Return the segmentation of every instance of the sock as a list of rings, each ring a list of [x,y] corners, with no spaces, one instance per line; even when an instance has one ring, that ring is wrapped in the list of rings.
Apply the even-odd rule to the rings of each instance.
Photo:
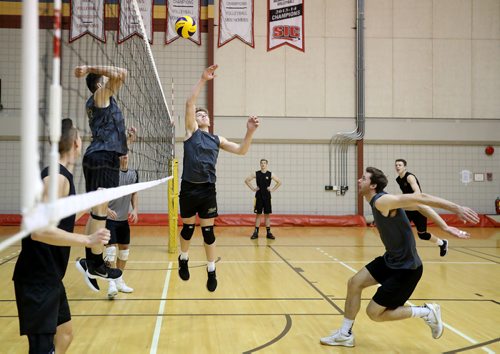
[[[266,231],[268,235],[269,234],[271,233],[270,229],[272,229],[270,227],[266,227]]]
[[[350,320],[344,317],[342,326],[340,330],[340,332],[344,335],[351,335],[352,333],[352,329],[354,321],[355,320]]]
[[[258,234],[259,232],[259,227],[255,227],[254,233]]]
[[[212,262],[208,261],[207,264],[207,269],[210,273],[211,272],[215,270],[215,263],[213,260]]]
[[[411,306],[412,313],[412,317],[421,318],[427,317],[430,313],[430,309],[425,306]]]
[[[180,255],[180,259],[183,260],[188,260],[188,252],[182,252],[181,250]]]
[[[443,240],[442,240],[438,238],[438,240],[436,242],[437,245],[440,246],[444,244]]]

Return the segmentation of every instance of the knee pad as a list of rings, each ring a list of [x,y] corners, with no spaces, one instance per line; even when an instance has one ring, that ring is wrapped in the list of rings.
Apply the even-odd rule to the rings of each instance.
[[[202,228],[202,233],[204,240],[204,242],[208,245],[210,245],[214,243],[215,242],[215,238],[214,231],[213,230],[214,226],[205,226],[203,227]]]
[[[419,238],[423,240],[430,240],[431,238],[431,234],[427,232],[419,232],[417,233]]]
[[[95,220],[103,221],[107,220],[107,216],[103,216],[97,215],[92,212],[90,212],[90,217]]]
[[[188,241],[192,238],[195,228],[195,224],[183,224],[183,227],[180,234],[184,240]]]
[[[129,249],[124,249],[126,250],[119,250],[118,257],[119,260],[123,261],[127,261],[128,259],[129,253]]]
[[[116,246],[109,246],[107,247],[106,247],[104,259],[105,261],[113,263],[116,259]]]

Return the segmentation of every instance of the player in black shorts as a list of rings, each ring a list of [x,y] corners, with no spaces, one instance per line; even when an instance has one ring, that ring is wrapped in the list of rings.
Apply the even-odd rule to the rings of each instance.
[[[424,208],[419,210],[404,210],[410,222],[413,222],[417,230],[417,234],[420,239],[432,242],[440,247],[440,256],[442,257],[447,254],[448,246],[448,240],[442,240],[431,233],[427,232],[427,217],[420,212],[428,213],[428,208]],[[395,168],[398,175],[396,180],[403,194],[422,193],[419,182],[415,175],[407,171],[406,167],[407,163],[405,159],[397,159],[395,162]]]
[[[383,191],[388,182],[387,178],[381,170],[369,166],[358,182],[358,188],[359,192],[371,206],[377,228],[386,251],[383,256],[377,258],[365,266],[348,280],[344,319],[341,328],[326,337],[320,339],[320,343],[325,345],[353,347],[355,344],[352,329],[354,321],[360,309],[362,292],[364,288],[380,284],[375,294],[369,303],[366,310],[368,316],[373,320],[378,322],[400,320],[413,317],[422,318],[431,329],[432,336],[436,339],[442,335],[443,329],[439,304],[428,303],[423,306],[405,306],[405,302],[410,298],[422,275],[424,269],[416,248],[416,243],[409,220],[404,212],[403,208],[417,208],[422,205],[444,209],[457,214],[462,220],[474,223],[480,222],[477,213],[470,209],[431,195],[417,193],[413,194],[391,195]],[[468,233],[442,223],[437,223],[442,226],[444,231],[459,238],[469,238]],[[439,220],[437,213],[431,211],[430,216]]]
[[[215,71],[218,65],[212,65],[205,70],[186,102],[183,170],[181,188],[179,196],[180,212],[183,223],[183,227],[180,233],[179,277],[186,282],[190,277],[188,265],[188,252],[191,238],[194,232],[197,213],[199,217],[201,229],[204,241],[204,246],[207,259],[207,273],[208,277],[206,286],[209,291],[215,291],[217,284],[215,265],[215,247],[214,220],[217,215],[216,186],[216,165],[219,149],[240,155],[245,155],[250,146],[253,135],[259,124],[258,118],[254,116],[249,117],[245,136],[240,144],[232,142],[221,136],[214,135],[209,132],[210,122],[208,111],[202,108],[196,108],[196,100],[204,84],[215,77]]]
[[[275,192],[281,185],[280,179],[270,171],[267,170],[268,164],[268,160],[264,159],[260,159],[260,170],[255,172],[245,179],[245,183],[251,190],[255,192],[254,207],[254,213],[256,214],[255,229],[250,239],[257,239],[258,237],[259,228],[261,221],[261,215],[264,214],[266,229],[266,238],[274,240],[275,238],[271,232],[270,223],[270,215],[272,212],[271,197],[271,193]],[[251,181],[256,178],[256,187],[253,187]],[[271,181],[275,182],[274,186],[271,189]]]
[[[92,93],[86,103],[86,110],[92,135],[92,140],[84,155],[83,162],[83,168],[87,193],[102,188],[108,188],[119,187],[119,170],[120,166],[119,157],[128,153],[128,144],[135,139],[136,128],[126,129],[123,115],[114,97],[126,79],[127,73],[126,69],[110,66],[85,66],[77,66],[74,72],[77,79],[86,76],[87,87]],[[106,280],[119,278],[122,274],[121,270],[109,267],[103,260],[103,247],[86,248],[86,258],[78,260],[76,264],[78,270],[83,274],[87,285],[94,291],[98,291],[99,289],[96,279]],[[105,227],[108,202],[92,208],[87,225],[87,231],[91,233],[100,228]]]
[[[77,215],[73,215],[59,221],[58,227],[33,233],[22,240],[22,248],[15,267],[13,276],[21,335],[27,335],[29,343],[29,353],[65,353],[69,346],[73,336],[70,310],[62,280],[67,268],[71,246],[84,246],[88,247],[106,244],[110,237],[109,231],[103,228],[90,235],[76,234],[72,232]],[[73,125],[71,119],[63,119],[62,124],[62,130],[59,145],[60,158],[59,162],[58,197],[61,198],[76,194],[73,179],[73,170],[75,162],[80,156],[82,143],[78,131]],[[44,185],[44,201],[47,201],[49,181],[48,167],[41,172]]]

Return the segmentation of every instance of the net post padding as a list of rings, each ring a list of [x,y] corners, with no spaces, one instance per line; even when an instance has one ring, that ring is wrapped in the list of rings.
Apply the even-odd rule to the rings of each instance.
[[[173,159],[170,166],[172,178],[168,182],[168,201],[169,205],[168,209],[169,217],[168,219],[169,223],[169,232],[168,253],[176,253],[177,251],[178,218],[178,197],[179,193],[178,174],[178,159]]]

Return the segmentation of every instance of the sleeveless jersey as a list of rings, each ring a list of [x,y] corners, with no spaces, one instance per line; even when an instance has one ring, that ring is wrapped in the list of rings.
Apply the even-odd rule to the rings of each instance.
[[[70,247],[64,246],[55,246],[33,240],[30,235],[22,239],[22,248],[14,269],[13,280],[30,283],[56,283],[62,280],[65,274],[67,268],[70,252]],[[75,214],[60,221],[57,227],[68,232],[74,232]],[[69,182],[70,186],[69,195],[75,195],[75,188],[73,180],[73,176],[64,166],[60,165],[60,174],[64,176]],[[48,167],[42,171],[42,179],[48,175]]]
[[[130,194],[111,201],[107,207],[117,213],[117,217],[115,221],[127,221],[129,208],[131,201],[132,194]],[[119,186],[134,184],[139,182],[138,172],[135,170],[129,169],[125,171],[120,170],[119,182]]]
[[[125,124],[123,115],[114,98],[110,96],[110,103],[108,107],[102,108],[96,107],[95,104],[94,97],[92,96],[86,101],[86,109],[90,127],[92,134],[92,140],[85,153],[87,155],[97,151],[109,151],[118,153],[121,156],[126,154],[128,150]]]
[[[263,198],[269,198],[271,193],[266,189],[271,185],[272,178],[272,174],[269,170],[264,173],[259,170],[255,172],[256,179],[256,183],[259,189],[256,193],[255,195],[256,197],[260,195]]]
[[[197,129],[190,138],[184,141],[184,148],[183,167],[182,180],[193,183],[216,183],[216,164],[218,156],[220,144],[220,140],[218,136]]]
[[[399,175],[396,179],[396,180],[403,194],[410,194],[414,193],[414,192],[411,186],[408,182],[407,180],[408,176],[412,175],[416,180],[417,184],[419,187],[422,192],[422,190],[418,180],[416,176],[410,172],[406,172],[402,179]]]
[[[417,269],[422,263],[417,253],[415,239],[411,229],[410,223],[403,209],[400,208],[396,209],[396,215],[392,217],[388,216],[384,217],[375,206],[375,201],[387,192],[382,192],[375,195],[370,202],[376,226],[386,250],[383,256],[387,266],[393,269]]]

